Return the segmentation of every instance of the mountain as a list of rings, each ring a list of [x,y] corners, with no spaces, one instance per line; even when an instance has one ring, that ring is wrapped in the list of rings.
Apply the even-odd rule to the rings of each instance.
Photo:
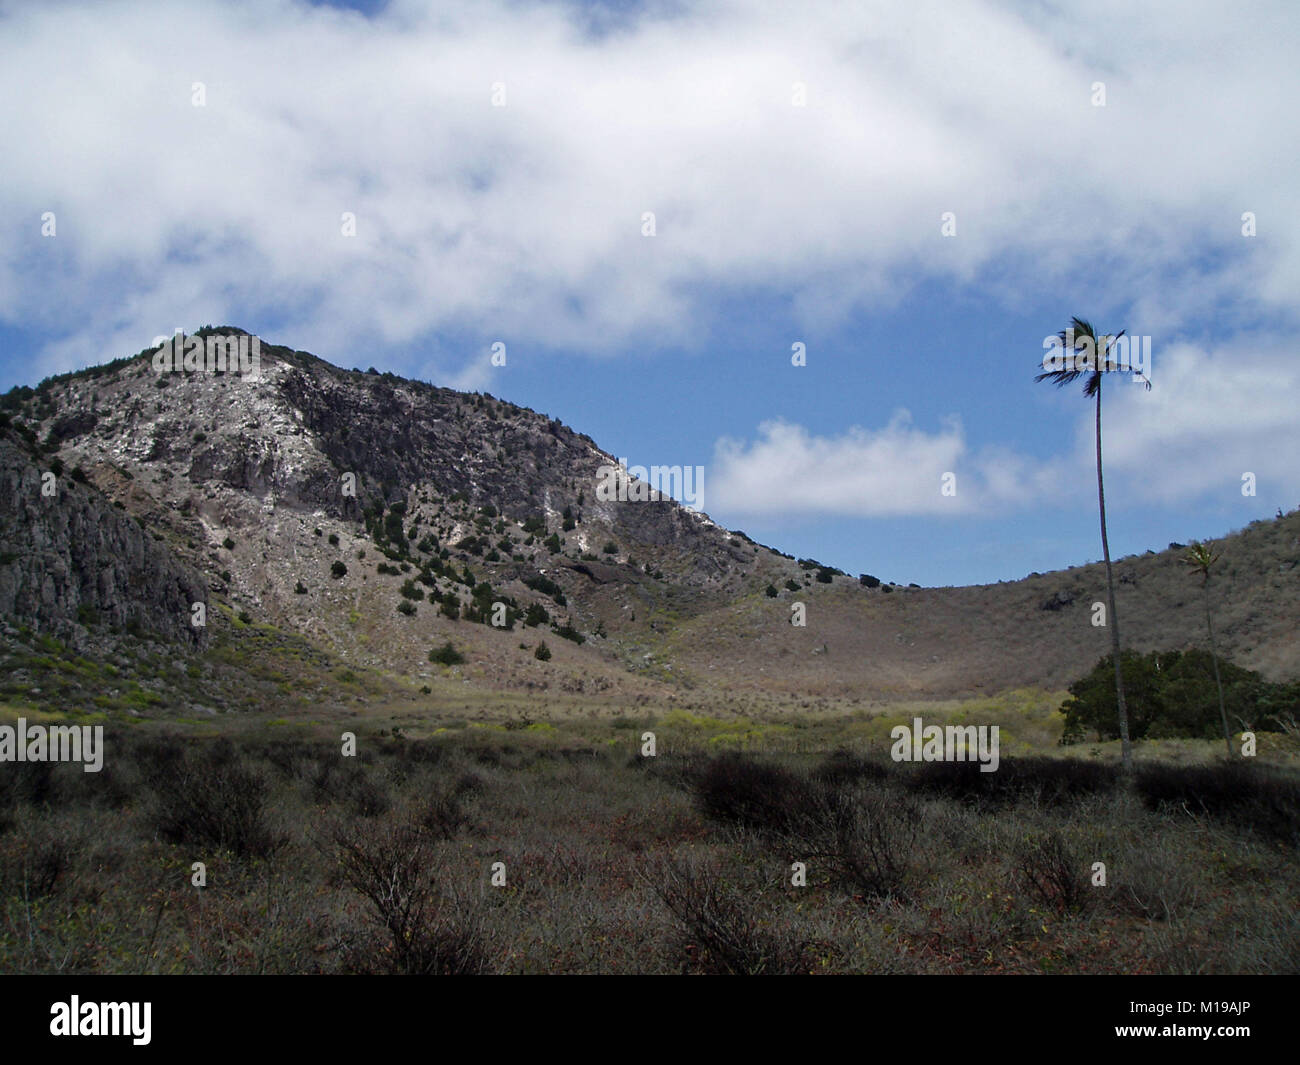
[[[1104,571],[1096,564],[994,585],[958,588],[871,587],[848,575],[771,550],[669,499],[605,500],[597,489],[615,459],[588,437],[528,408],[376,372],[341,369],[302,351],[261,343],[258,373],[157,370],[154,350],[6,393],[0,427],[0,608],[20,680],[5,690],[17,698],[37,675],[33,639],[50,638],[92,662],[117,656],[129,671],[141,646],[158,659],[170,644],[195,660],[183,678],[162,667],[149,671],[146,705],[235,706],[402,699],[440,702],[465,689],[628,702],[764,697],[782,704],[948,697],[1023,687],[1062,688],[1109,650],[1106,630],[1092,625],[1092,604],[1105,598]],[[1214,593],[1221,650],[1234,661],[1278,680],[1300,673],[1299,512],[1226,537]],[[1124,644],[1139,649],[1198,647],[1204,627],[1200,590],[1171,549],[1117,561]],[[429,658],[450,639],[466,662],[448,667]],[[195,333],[197,339],[250,336],[233,326]],[[41,497],[42,475],[51,473],[58,495]],[[92,687],[65,677],[71,699]],[[790,624],[796,603],[807,611],[804,627]],[[192,624],[195,603],[204,605],[205,626]],[[544,639],[552,658],[536,657]]]

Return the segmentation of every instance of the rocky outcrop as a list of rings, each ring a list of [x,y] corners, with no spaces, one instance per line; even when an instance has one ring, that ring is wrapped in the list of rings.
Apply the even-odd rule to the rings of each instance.
[[[53,634],[71,634],[78,624],[101,623],[124,630],[143,631],[192,648],[203,645],[206,630],[191,625],[192,604],[208,602],[205,582],[197,571],[181,562],[92,486],[77,481],[65,471],[51,478],[55,471],[27,441],[6,428],[0,431],[0,615]]]

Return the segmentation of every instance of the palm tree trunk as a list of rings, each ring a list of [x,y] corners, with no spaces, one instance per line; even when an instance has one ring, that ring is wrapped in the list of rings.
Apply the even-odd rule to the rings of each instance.
[[[1096,402],[1096,445],[1098,489],[1101,535],[1108,587],[1109,619],[1116,684],[1117,706],[1123,769],[1129,772],[1132,768],[1132,753],[1126,704],[1123,685],[1120,643],[1112,566],[1109,549],[1105,511],[1102,452],[1101,407],[1101,379],[1099,374]]]
[[[1231,741],[1231,736],[1226,713],[1223,690],[1217,660],[1217,652],[1211,617],[1209,593],[1209,578],[1207,572],[1204,584],[1206,617],[1213,668],[1218,694],[1219,705],[1227,755],[1230,760],[1233,756]]]

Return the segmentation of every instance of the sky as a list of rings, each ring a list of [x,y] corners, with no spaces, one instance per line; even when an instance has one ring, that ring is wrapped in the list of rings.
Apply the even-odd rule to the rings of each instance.
[[[631,464],[702,466],[702,509],[714,520],[788,553],[905,584],[952,585],[1008,580],[1099,559],[1093,407],[1080,391],[1036,383],[1046,340],[1079,315],[1103,331],[1145,338],[1152,389],[1109,373],[1102,388],[1108,522],[1115,557],[1218,536],[1300,505],[1300,366],[1295,339],[1300,282],[1299,6],[1288,2],[821,2],[782,3],[340,2],[0,3],[0,390],[139,351],[175,329],[227,323],[331,361],[483,392],[557,417]]]

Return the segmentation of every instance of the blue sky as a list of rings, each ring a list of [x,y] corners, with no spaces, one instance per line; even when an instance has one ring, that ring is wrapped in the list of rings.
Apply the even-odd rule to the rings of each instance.
[[[1111,546],[1117,555],[1220,534],[1300,504],[1300,377],[1294,344],[1300,241],[1291,188],[1300,153],[1294,126],[1300,17],[1289,5],[1119,4],[800,5],[765,4],[582,5],[535,3],[317,5],[277,3],[181,3],[150,13],[115,4],[0,5],[0,92],[0,136],[16,149],[0,195],[0,389],[139,350],[177,326],[230,323],[345,366],[371,367],[486,392],[558,417],[632,463],[704,466],[704,511],[770,546],[889,580],[950,585],[1014,578],[1099,557],[1090,404],[1033,381],[1045,340],[1075,314],[1152,340],[1151,392],[1116,377],[1104,386]],[[957,496],[940,495],[941,473],[956,473]],[[507,344],[507,366],[489,364],[494,341]],[[807,366],[791,366],[793,343],[806,344]],[[1241,495],[1242,473],[1256,474],[1256,496]],[[55,213],[57,234],[42,236],[43,213]]]

